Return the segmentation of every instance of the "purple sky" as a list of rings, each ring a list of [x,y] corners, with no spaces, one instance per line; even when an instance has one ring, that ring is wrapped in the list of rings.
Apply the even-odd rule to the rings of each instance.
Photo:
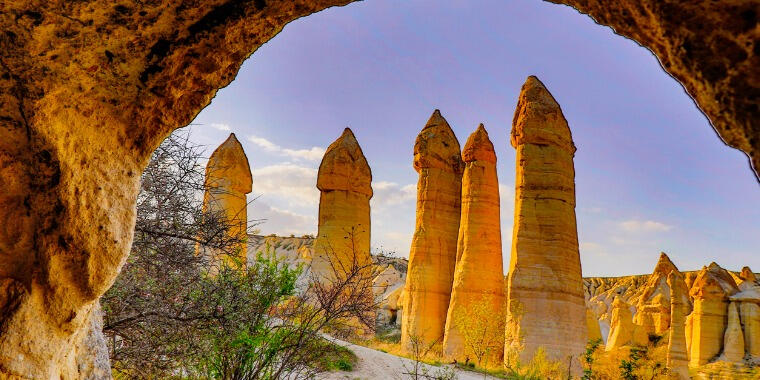
[[[293,22],[247,61],[233,84],[219,91],[212,104],[199,114],[191,128],[195,139],[213,149],[233,131],[244,144],[253,170],[254,196],[259,196],[250,209],[249,217],[268,219],[259,227],[263,233],[293,234],[315,233],[318,196],[315,186],[316,170],[324,148],[349,125],[356,135],[373,170],[372,245],[407,257],[413,228],[417,174],[411,166],[414,139],[434,109],[438,107],[454,129],[461,143],[483,121],[497,150],[502,202],[502,230],[505,264],[508,268],[513,216],[515,151],[509,144],[509,132],[519,90],[528,75],[537,75],[560,103],[578,148],[575,158],[578,230],[584,275],[620,275],[652,272],[659,252],[666,251],[681,270],[693,270],[714,261],[731,270],[746,265],[760,271],[760,190],[743,153],[725,146],[679,84],[661,69],[654,55],[568,7],[533,0],[423,1],[369,1],[327,10]]]

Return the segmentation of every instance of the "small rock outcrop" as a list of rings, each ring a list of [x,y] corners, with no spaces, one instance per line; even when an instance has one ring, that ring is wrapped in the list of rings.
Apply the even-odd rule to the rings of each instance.
[[[227,232],[231,238],[240,241],[237,252],[233,252],[238,258],[237,262],[245,266],[247,253],[247,194],[252,191],[252,180],[251,169],[246,155],[241,144],[232,132],[223,143],[215,149],[209,158],[205,172],[205,190],[203,207],[204,211],[224,216],[224,222],[229,228]],[[224,255],[228,264],[232,264],[236,261]]]
[[[415,141],[414,152],[414,167],[419,175],[417,190],[416,223],[410,250],[402,322],[401,350],[408,353],[413,339],[419,340],[425,345],[442,342],[453,281],[457,251],[457,241],[461,212],[462,177],[464,168],[459,143],[453,131],[439,110],[435,110]]]
[[[508,320],[505,351],[524,345],[520,359],[527,363],[539,347],[544,347],[549,358],[560,359],[583,352],[586,342],[585,304],[577,235],[575,211],[575,175],[573,159],[576,148],[572,140],[571,132],[559,105],[546,88],[535,76],[530,76],[522,87],[513,121],[510,144],[517,149],[517,164],[513,237],[508,283]]]
[[[728,307],[728,318],[723,343],[723,357],[726,361],[734,363],[742,363],[743,361],[745,352],[744,335],[740,321],[739,314],[736,302],[731,302]]]
[[[588,336],[588,340],[591,341],[599,339],[602,339],[602,333],[600,327],[599,321],[594,314],[594,312],[587,308],[586,313],[586,320]]]
[[[663,251],[653,272],[649,277],[645,285],[642,294],[638,297],[637,310],[634,320],[634,323],[643,327],[647,333],[662,334],[668,330],[670,324],[671,300],[671,291],[667,281],[669,273],[673,271],[678,272],[678,269]],[[681,301],[683,305],[691,306],[687,295],[684,294]]]
[[[474,360],[476,356],[469,352],[467,338],[471,335],[461,330],[468,328],[486,336],[504,337],[504,320],[487,317],[503,315],[504,300],[499,187],[496,166],[496,156],[494,148],[482,123],[469,137],[463,149],[462,158],[466,164],[462,181],[462,201],[456,265],[451,297],[446,320],[443,347],[443,358],[447,361],[465,362]],[[501,339],[497,339],[500,347],[490,347],[489,357],[483,359],[491,365],[500,364],[502,349]],[[488,346],[496,342],[482,342]]]
[[[690,361],[690,366],[699,366],[707,363],[716,356],[720,354],[723,348],[723,340],[727,325],[728,311],[728,298],[737,292],[738,288],[732,276],[724,269],[712,262],[708,267],[703,268],[697,275],[690,290],[690,294],[693,299],[694,307],[690,318],[691,325],[689,337]]]
[[[612,302],[612,307],[610,329],[609,335],[607,339],[606,350],[610,351],[628,344],[633,340],[634,332],[634,325],[632,319],[631,306],[618,297]]]
[[[682,274],[676,270],[672,270],[667,276],[667,283],[670,289],[671,303],[669,337],[667,352],[667,360],[666,364],[670,371],[676,375],[678,380],[689,380],[688,358],[685,331],[686,304],[684,304],[684,299],[687,295],[686,283]]]
[[[320,191],[320,198],[317,239],[314,243],[314,255],[310,269],[315,276],[328,279],[343,275],[353,267],[365,267],[371,263],[370,250],[370,200],[373,195],[371,184],[372,176],[369,165],[353,133],[346,127],[341,136],[328,147],[320,165],[317,177],[317,187]]]

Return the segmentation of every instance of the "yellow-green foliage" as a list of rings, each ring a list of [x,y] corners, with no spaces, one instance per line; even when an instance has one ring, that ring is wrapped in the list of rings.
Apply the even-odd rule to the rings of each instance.
[[[459,313],[454,316],[454,323],[462,337],[465,345],[465,356],[475,359],[477,367],[489,368],[495,366],[500,367],[504,343],[504,330],[506,318],[503,306],[494,312],[493,301],[486,297],[481,297],[467,306],[463,313]]]

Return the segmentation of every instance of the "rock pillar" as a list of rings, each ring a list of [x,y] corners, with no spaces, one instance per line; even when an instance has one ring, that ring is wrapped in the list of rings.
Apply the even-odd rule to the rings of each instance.
[[[667,283],[670,289],[671,299],[670,323],[669,338],[667,356],[667,366],[672,373],[676,374],[679,380],[688,380],[689,378],[687,349],[686,344],[685,327],[686,309],[688,305],[684,304],[684,297],[686,294],[686,285],[683,275],[675,269],[668,274]]]
[[[760,306],[752,302],[741,302],[739,305],[741,322],[744,326],[744,333],[745,351],[750,354],[754,358],[760,358]]]
[[[728,307],[728,320],[723,342],[724,346],[723,354],[726,361],[739,364],[743,363],[745,348],[744,335],[740,321],[736,302],[731,302]]]
[[[592,310],[586,308],[586,321],[588,337],[588,340],[591,341],[599,339],[602,339],[601,330],[599,323],[599,321]]]
[[[575,211],[575,192],[573,159],[575,150],[570,130],[558,104],[541,82],[531,75],[522,87],[513,121],[511,142],[517,151],[517,165],[514,224],[508,288],[508,317],[506,350],[522,349],[521,359],[524,363],[531,359],[537,348],[543,347],[550,358],[565,361],[570,354],[576,357],[584,351],[586,335],[585,306],[578,245]]]
[[[612,304],[612,309],[610,327],[610,331],[607,340],[606,351],[610,351],[628,344],[632,341],[634,333],[635,326],[632,321],[631,307],[627,303],[616,296]]]
[[[425,126],[417,137],[414,148],[414,167],[419,175],[417,190],[416,223],[410,251],[403,309],[401,347],[408,354],[414,341],[427,345],[437,342],[442,343],[447,312],[449,304],[457,251],[457,241],[460,219],[462,176],[464,168],[458,140],[446,120],[435,110]]]
[[[461,362],[478,360],[471,346],[485,356],[479,366],[500,366],[503,347],[504,325],[504,295],[500,221],[500,201],[494,148],[482,123],[469,137],[462,153],[465,166],[462,182],[462,201],[459,238],[457,246],[457,258],[451,297],[446,320],[443,348],[444,359],[448,361],[455,360]]]
[[[224,257],[229,264],[244,266],[246,261],[247,247],[247,199],[246,195],[252,191],[252,177],[249,163],[242,146],[232,132],[229,137],[215,150],[209,158],[206,169],[204,202],[203,206],[204,212],[211,213],[216,217],[221,217],[226,219],[220,222],[227,224],[230,238],[241,241],[239,246],[231,253],[233,257]]]
[[[707,267],[703,268],[698,274],[693,283],[690,293],[694,301],[694,307],[691,316],[690,353],[690,366],[700,366],[707,363],[722,351],[724,335],[728,320],[728,297],[738,290],[731,275],[714,263]]]
[[[331,144],[326,151],[319,168],[317,179],[317,187],[320,191],[320,198],[318,224],[318,235],[314,245],[314,255],[311,266],[311,271],[317,278],[330,280],[345,274],[353,268],[365,267],[371,263],[370,250],[370,200],[373,194],[371,183],[372,177],[369,165],[352,131],[347,127],[340,137]]]

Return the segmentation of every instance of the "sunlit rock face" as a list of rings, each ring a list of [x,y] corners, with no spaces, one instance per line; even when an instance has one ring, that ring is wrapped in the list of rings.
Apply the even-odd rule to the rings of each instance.
[[[522,361],[527,362],[539,347],[543,347],[551,358],[560,359],[583,352],[586,338],[585,308],[575,213],[575,190],[573,157],[576,149],[573,143],[570,130],[558,104],[539,79],[531,75],[522,87],[514,117],[510,141],[517,151],[517,163],[514,224],[507,296],[510,319],[505,350],[522,345]]]
[[[415,340],[426,346],[435,342],[442,343],[453,281],[457,251],[457,239],[459,230],[461,203],[462,177],[464,169],[459,143],[451,128],[439,111],[435,110],[415,141],[414,152],[414,167],[418,175],[415,233],[412,238],[403,307],[401,349],[409,353]]]
[[[205,175],[205,190],[203,207],[204,211],[225,216],[229,228],[227,232],[231,238],[240,240],[240,246],[237,253],[237,260],[228,257],[229,264],[244,266],[247,260],[247,194],[252,191],[252,176],[248,160],[242,146],[233,133],[210,156],[207,165]]]
[[[482,123],[475,132],[470,135],[463,149],[462,156],[465,166],[462,182],[462,199],[461,216],[456,265],[450,302],[446,320],[443,347],[443,356],[446,361],[466,362],[468,358],[472,361],[476,357],[468,351],[466,339],[459,324],[464,323],[464,328],[476,326],[474,330],[493,335],[504,336],[503,321],[496,318],[489,320],[489,316],[500,316],[504,307],[504,281],[502,261],[499,192],[495,153],[494,148]],[[502,352],[501,347],[491,350],[484,363],[500,366]]]
[[[722,352],[724,336],[728,322],[728,297],[738,292],[738,288],[731,275],[715,263],[711,263],[708,267],[704,267],[698,274],[690,290],[690,294],[693,298],[694,306],[690,319],[691,326],[686,328],[689,332],[690,366],[697,366],[705,364]]]
[[[587,327],[588,341],[593,341],[598,339],[602,339],[602,334],[599,322],[594,313],[594,312],[589,309],[586,309],[586,323]]]
[[[218,91],[233,80],[242,62],[292,20],[350,0],[205,1],[192,4],[168,0],[148,2],[133,1],[41,2],[13,0],[0,2],[0,58],[0,227],[0,353],[0,373],[32,378],[77,377],[77,369],[61,361],[72,349],[72,337],[87,324],[94,301],[111,285],[128,252],[131,241],[139,176],[151,153],[172,130],[188,124]],[[725,141],[751,155],[758,168],[760,133],[755,126],[758,85],[757,33],[753,3],[640,0],[636,1],[565,0],[572,5],[653,51],[669,72],[685,85]]]
[[[648,278],[643,291],[636,304],[636,314],[634,318],[634,323],[642,326],[647,333],[662,335],[667,331],[670,325],[671,301],[672,296],[670,287],[667,282],[669,273],[674,271],[680,273],[678,269],[664,252],[662,252],[653,272]],[[686,315],[690,312],[691,303],[687,294],[681,294],[681,304],[687,306]]]
[[[738,307],[736,302],[730,302],[728,306],[728,317],[726,329],[724,334],[723,349],[723,354],[722,358],[726,361],[739,364],[743,363],[745,352],[744,335],[739,317]]]
[[[616,33],[634,40],[654,53],[665,70],[680,82],[710,120],[715,129],[726,144],[743,151],[749,156],[755,170],[756,175],[760,175],[760,130],[757,126],[757,117],[760,113],[760,51],[757,43],[760,39],[760,30],[757,26],[758,9],[755,1],[696,1],[626,0],[618,1],[596,0],[547,0],[556,3],[567,4],[592,17],[596,23],[612,27]]]
[[[317,187],[320,191],[320,197],[317,238],[314,244],[314,255],[311,266],[311,272],[320,278],[333,278],[354,265],[364,267],[371,263],[370,252],[370,200],[373,195],[371,184],[372,176],[370,168],[357,140],[350,129],[346,128],[340,137],[327,148],[319,168],[317,179]]]
[[[686,285],[683,275],[676,270],[672,270],[667,276],[667,283],[670,290],[671,299],[670,324],[667,354],[666,359],[666,366],[676,375],[678,380],[685,380],[689,379],[688,360],[685,331],[685,326],[686,308],[689,306],[683,302],[688,299]]]
[[[612,304],[611,318],[609,335],[607,339],[606,350],[610,351],[628,344],[632,341],[634,333],[634,326],[632,319],[631,306],[621,299],[616,297]]]
[[[306,0],[233,2],[212,0],[191,4],[174,1],[141,2],[128,0],[117,3],[109,1],[64,2],[1,1],[0,6],[0,195],[0,377],[12,375],[24,378],[80,378],[76,362],[63,359],[74,355],[74,343],[90,322],[90,316],[98,297],[111,285],[127,255],[132,239],[140,174],[153,151],[172,130],[188,124],[222,86],[229,84],[246,58],[290,21],[348,0]]]

